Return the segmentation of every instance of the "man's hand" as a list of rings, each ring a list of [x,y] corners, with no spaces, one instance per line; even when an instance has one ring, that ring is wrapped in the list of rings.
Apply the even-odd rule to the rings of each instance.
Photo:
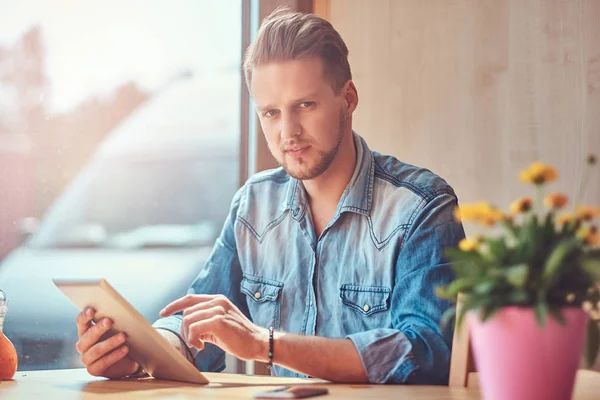
[[[268,332],[265,328],[259,327],[251,322],[228,298],[222,295],[187,295],[171,303],[161,310],[160,314],[163,318],[183,310],[183,322],[181,333],[188,344],[202,350],[205,342],[212,343],[243,360],[257,360],[264,361],[268,360]]]
[[[86,367],[88,372],[94,376],[101,376],[109,378],[118,378],[130,375],[138,369],[139,365],[127,356],[129,350],[126,344],[126,338],[124,333],[119,333],[103,340],[103,336],[112,326],[112,321],[106,317],[96,324],[93,323],[95,312],[92,308],[86,308],[76,318],[79,340],[76,345],[76,349],[82,356],[81,360]]]

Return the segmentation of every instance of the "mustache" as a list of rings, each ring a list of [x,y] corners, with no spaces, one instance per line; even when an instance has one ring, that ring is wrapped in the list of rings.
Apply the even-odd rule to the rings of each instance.
[[[305,147],[310,145],[310,141],[306,141],[290,140],[292,141],[287,141],[283,143],[280,147],[280,151],[284,152],[290,149],[290,148]]]

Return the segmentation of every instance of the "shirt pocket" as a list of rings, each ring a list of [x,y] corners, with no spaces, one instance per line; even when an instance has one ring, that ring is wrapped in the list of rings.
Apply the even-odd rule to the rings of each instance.
[[[246,295],[246,300],[251,317],[253,322],[258,325],[267,328],[271,326],[275,329],[279,329],[280,323],[280,304],[281,292],[283,288],[283,283],[259,277],[244,274],[241,282],[240,291]]]
[[[350,284],[343,284],[340,288],[340,296],[343,306],[342,305],[343,322],[347,331],[356,331],[387,327],[389,323],[389,301],[391,290],[390,288],[381,286],[370,286]]]

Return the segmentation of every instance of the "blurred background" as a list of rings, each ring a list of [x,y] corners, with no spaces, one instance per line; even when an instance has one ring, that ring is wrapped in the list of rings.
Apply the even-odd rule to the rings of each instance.
[[[505,210],[513,199],[529,194],[529,187],[518,182],[517,173],[535,159],[557,166],[560,176],[552,190],[577,193],[587,154],[600,152],[600,0],[159,0],[0,0],[0,288],[8,294],[8,311],[4,331],[18,349],[20,370],[80,367],[74,348],[76,333],[73,319],[77,309],[51,284],[51,277],[105,276],[151,323],[165,303],[183,294],[210,251],[236,189],[251,173],[276,166],[268,151],[241,75],[241,56],[257,30],[260,20],[279,5],[319,14],[333,22],[350,49],[350,62],[360,99],[353,126],[373,149],[437,172],[454,187],[462,203],[485,199]],[[581,202],[600,205],[600,178],[595,173]],[[230,359],[228,371],[243,371],[243,364]]]
[[[77,310],[52,284],[51,277],[104,277],[153,323],[163,305],[184,294],[210,251],[220,231],[232,197],[239,185],[242,29],[242,0],[138,1],[0,0],[0,261],[0,286],[7,294],[9,307],[4,331],[18,349],[20,370],[75,367],[81,365],[73,346],[76,340],[73,318]]]

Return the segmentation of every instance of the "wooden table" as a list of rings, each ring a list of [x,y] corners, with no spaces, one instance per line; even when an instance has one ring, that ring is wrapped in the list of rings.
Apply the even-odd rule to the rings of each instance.
[[[251,399],[253,392],[288,385],[322,385],[328,387],[330,395],[318,397],[324,399],[410,399],[431,400],[479,399],[480,395],[477,389],[453,388],[442,386],[378,385],[361,385],[333,384],[314,379],[304,379],[238,375],[218,373],[206,374],[211,383],[203,386],[151,379],[131,380],[110,380],[92,377],[83,369],[61,370],[17,372],[14,380],[0,382],[0,399],[4,400],[41,399],[45,398],[65,400],[76,399],[82,400],[93,399],[189,399],[193,398],[214,399]],[[578,374],[574,400],[600,400],[600,373],[596,372],[580,370]]]

